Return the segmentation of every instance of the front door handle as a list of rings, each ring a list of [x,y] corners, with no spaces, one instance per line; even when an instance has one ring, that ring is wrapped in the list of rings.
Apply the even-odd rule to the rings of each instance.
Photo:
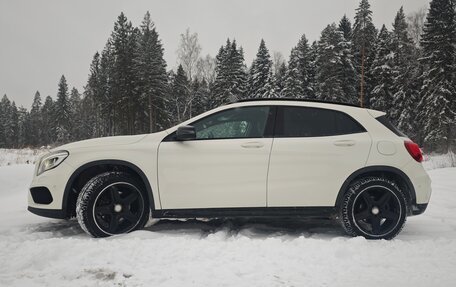
[[[340,141],[336,141],[335,140],[334,145],[339,146],[345,147],[352,146],[353,146],[357,143],[353,140],[338,140]]]
[[[249,142],[241,144],[242,147],[245,148],[260,148],[264,146],[264,144],[260,142]]]

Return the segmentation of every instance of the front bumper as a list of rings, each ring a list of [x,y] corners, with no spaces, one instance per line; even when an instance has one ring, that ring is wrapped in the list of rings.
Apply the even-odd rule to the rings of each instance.
[[[33,178],[28,195],[28,210],[33,213],[42,216],[54,218],[64,218],[63,212],[64,208],[63,203],[64,192],[68,181],[74,169],[64,161],[59,166]]]
[[[63,210],[59,209],[46,209],[30,207],[29,205],[28,210],[30,212],[40,216],[51,218],[59,219],[63,219],[67,218],[65,213]]]

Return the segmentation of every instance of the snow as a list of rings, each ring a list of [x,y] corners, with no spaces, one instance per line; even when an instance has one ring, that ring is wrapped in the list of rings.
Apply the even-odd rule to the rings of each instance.
[[[403,232],[393,241],[369,241],[359,237],[355,238],[347,237],[338,225],[328,221],[278,220],[244,221],[240,220],[178,221],[164,220],[141,231],[105,239],[94,239],[83,233],[75,220],[67,221],[42,218],[26,212],[26,194],[33,170],[33,165],[15,165],[0,167],[0,274],[0,286],[230,286],[453,286],[456,279],[456,212],[456,168],[437,169],[429,171],[433,184],[433,194],[427,211],[422,215],[409,218]]]
[[[4,149],[0,148],[0,166],[4,166],[18,164],[30,163],[34,163],[39,156],[48,151],[44,148],[40,149]]]

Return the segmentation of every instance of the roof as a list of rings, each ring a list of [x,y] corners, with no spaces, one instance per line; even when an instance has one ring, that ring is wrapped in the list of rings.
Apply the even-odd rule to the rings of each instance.
[[[290,98],[249,98],[245,99],[242,99],[235,102],[239,103],[244,102],[266,101],[291,101],[310,102],[321,103],[332,104],[348,106],[356,107],[360,108],[360,106],[354,104],[348,103],[339,102],[331,101],[327,101],[314,99],[310,99]]]

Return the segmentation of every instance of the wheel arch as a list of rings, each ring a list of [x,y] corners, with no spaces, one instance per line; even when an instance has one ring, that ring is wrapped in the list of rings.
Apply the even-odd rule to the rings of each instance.
[[[397,183],[404,193],[407,198],[408,204],[411,205],[416,203],[416,196],[415,189],[410,179],[404,172],[397,168],[389,166],[383,166],[379,165],[377,166],[370,166],[362,168],[352,173],[344,182],[339,191],[336,201],[336,207],[340,207],[342,204],[344,195],[347,191],[351,183],[360,178],[368,176],[378,176],[386,178],[392,180]]]
[[[76,201],[77,197],[85,183],[92,177],[107,171],[126,171],[131,173],[139,179],[143,184],[147,194],[148,203],[152,211],[155,210],[155,203],[151,186],[147,177],[139,167],[129,161],[109,159],[110,160],[99,160],[86,163],[75,170],[70,177],[66,184],[63,197],[62,206],[63,213],[68,218],[75,216]]]

